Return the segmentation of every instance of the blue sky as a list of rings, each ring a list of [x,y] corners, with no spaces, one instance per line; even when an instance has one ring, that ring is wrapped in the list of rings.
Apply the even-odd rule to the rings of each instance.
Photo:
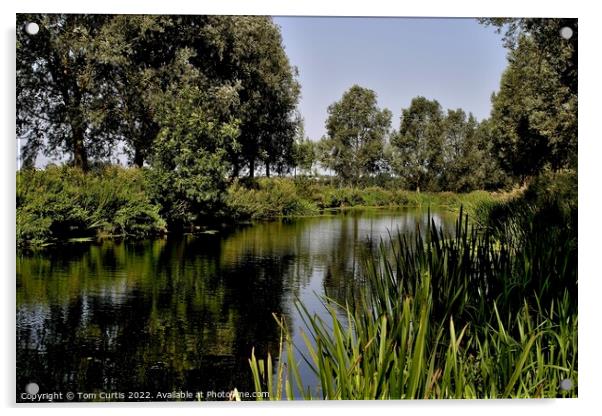
[[[306,134],[315,141],[325,134],[324,126],[328,105],[341,98],[343,92],[356,83],[377,92],[379,106],[389,108],[393,113],[392,127],[398,129],[401,108],[407,108],[412,98],[419,95],[438,100],[445,109],[463,108],[467,113],[472,112],[479,120],[490,115],[490,95],[498,89],[501,75],[506,65],[506,50],[502,47],[501,36],[491,28],[482,26],[474,19],[382,18],[289,17],[274,17],[274,22],[280,26],[286,51],[292,64],[298,67],[302,93],[299,109],[305,120]]]

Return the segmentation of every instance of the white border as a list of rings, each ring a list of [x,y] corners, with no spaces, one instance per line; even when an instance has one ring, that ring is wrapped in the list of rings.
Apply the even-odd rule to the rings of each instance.
[[[80,0],[38,0],[2,1],[1,83],[0,115],[3,135],[0,141],[3,158],[2,169],[2,234],[0,252],[5,273],[2,280],[0,309],[2,317],[0,401],[9,413],[82,414],[130,413],[142,405],[149,414],[163,414],[167,408],[177,408],[178,414],[231,414],[237,412],[254,415],[277,414],[304,415],[310,412],[341,412],[364,415],[369,411],[426,414],[464,415],[471,414],[504,415],[529,412],[550,415],[572,412],[587,414],[600,404],[602,370],[600,366],[600,310],[596,306],[600,304],[602,271],[594,263],[600,256],[600,181],[601,135],[599,125],[601,107],[600,70],[600,13],[596,13],[593,2],[564,1],[528,2],[521,0],[509,0],[494,2],[461,0],[451,1],[387,1],[264,0],[254,1],[244,0],[196,1],[105,0],[85,4]],[[268,404],[250,403],[191,403],[177,404],[171,403],[99,405],[43,405],[32,407],[14,406],[15,354],[15,213],[14,208],[15,182],[15,16],[16,12],[54,12],[192,14],[259,14],[282,15],[415,16],[463,17],[467,16],[578,17],[580,33],[579,113],[579,272],[580,276],[579,295],[580,324],[579,337],[579,400],[427,401],[385,402],[272,403]]]

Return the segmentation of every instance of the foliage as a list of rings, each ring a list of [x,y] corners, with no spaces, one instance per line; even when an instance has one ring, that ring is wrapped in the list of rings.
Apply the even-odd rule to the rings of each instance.
[[[562,86],[547,63],[539,57],[532,41],[527,38],[520,38],[518,48],[511,53],[509,66],[503,74],[500,91],[493,96],[492,119],[494,123],[494,145],[500,156],[500,162],[505,170],[521,180],[537,173],[547,166],[557,169],[573,165],[576,159],[577,139],[576,111],[577,97],[570,95],[568,88]]]
[[[495,195],[481,190],[465,194],[416,192],[401,190],[394,186],[343,187],[322,182],[319,178],[261,178],[249,185],[241,179],[227,185],[222,152],[206,153],[199,149],[195,150],[196,158],[185,158],[191,152],[181,145],[187,142],[193,149],[203,140],[201,124],[189,119],[190,125],[177,122],[178,130],[164,132],[160,142],[164,147],[165,160],[154,162],[151,168],[125,168],[101,165],[92,169],[88,174],[66,166],[50,166],[44,170],[23,169],[17,173],[17,240],[19,245],[35,246],[76,236],[121,235],[140,237],[163,231],[177,232],[182,228],[217,221],[232,221],[315,215],[329,209],[373,207],[442,207],[456,211],[463,204],[470,207],[503,198],[503,194]],[[170,134],[176,134],[180,137],[188,136],[188,140],[171,141]],[[115,199],[127,201],[126,206],[119,208]],[[179,170],[169,163],[181,163]],[[178,118],[177,111],[172,111],[170,116]],[[79,206],[79,202],[87,204],[85,210]],[[216,190],[217,182],[223,188]]]
[[[561,242],[533,241],[531,247],[510,245],[488,233],[480,234],[468,226],[460,212],[454,235],[446,235],[432,223],[424,239],[419,232],[412,239],[398,234],[392,242],[392,249],[381,244],[380,252],[367,256],[364,274],[366,284],[359,296],[342,305],[329,298],[323,299],[331,317],[328,321],[310,313],[302,303],[297,306],[305,324],[302,334],[308,353],[303,353],[292,341],[291,335],[283,320],[277,319],[282,328],[285,349],[280,348],[275,379],[266,373],[264,360],[258,360],[252,351],[250,362],[256,391],[272,391],[271,399],[294,398],[357,399],[470,398],[542,397],[576,396],[577,389],[565,393],[559,389],[559,382],[567,377],[576,382],[577,350],[576,268],[557,266],[577,261],[574,248]],[[308,365],[319,381],[318,391],[312,391],[300,376],[299,365]],[[272,357],[267,355],[268,370],[273,368]],[[525,264],[539,264],[537,268],[524,268]],[[539,263],[539,258],[555,261]]]
[[[428,100],[423,97],[415,97],[408,109],[403,109],[400,130],[392,135],[390,144],[386,149],[385,157],[394,174],[402,180],[406,188],[435,191],[442,190],[457,192],[467,192],[479,189],[498,189],[506,186],[506,179],[497,162],[492,145],[491,123],[488,119],[478,123],[472,114],[467,115],[462,109],[450,110],[445,115],[437,100]]]
[[[24,165],[32,167],[39,152],[52,156],[72,156],[73,164],[86,170],[90,160],[105,161],[117,155],[115,151],[121,143],[131,162],[140,167],[151,160],[155,140],[166,122],[165,107],[175,107],[177,103],[166,103],[157,99],[158,94],[164,100],[175,97],[165,90],[173,86],[173,76],[185,55],[189,65],[203,77],[203,83],[197,82],[200,77],[181,79],[178,86],[188,89],[212,87],[230,91],[228,95],[237,96],[228,109],[239,122],[239,146],[225,149],[234,176],[238,176],[240,169],[248,166],[251,177],[257,160],[284,172],[290,164],[297,119],[294,112],[300,92],[295,69],[290,64],[283,48],[280,31],[269,16],[190,16],[19,14],[16,23],[21,26],[28,22],[39,23],[40,33],[28,36],[22,29],[17,32],[17,137],[25,141],[23,153]],[[217,101],[217,110],[222,110],[221,102]],[[216,102],[207,101],[205,108]]]
[[[294,182],[286,179],[275,178],[271,179],[260,179],[257,183],[257,189],[253,188],[249,189],[236,182],[228,189],[227,204],[231,214],[234,218],[245,219],[249,219],[272,218],[280,216],[297,216],[317,214],[318,212],[316,205],[307,199],[303,199],[299,196]]]
[[[536,45],[540,54],[551,66],[558,77],[562,85],[570,89],[572,94],[577,94],[578,76],[577,66],[578,62],[578,19],[574,18],[482,18],[478,20],[483,24],[496,26],[498,33],[504,32],[504,43],[506,47],[512,50],[516,48],[522,35],[528,35]],[[568,39],[559,36],[561,29],[566,27],[572,29],[572,36]]]
[[[296,170],[298,167],[300,171],[310,175],[313,173],[312,170],[317,163],[318,157],[318,147],[316,142],[314,142],[305,136],[305,132],[302,118],[298,124],[298,128],[293,147],[292,158],[292,165],[295,169],[295,177],[297,173]]]
[[[479,224],[493,234],[514,246],[527,247],[537,250],[541,245],[548,244],[563,245],[576,252],[577,246],[577,176],[575,171],[562,171],[558,172],[546,172],[533,179],[525,189],[514,196],[505,200],[491,201],[481,201],[475,205],[475,222]],[[538,261],[528,266],[531,268],[537,268],[546,263],[555,264],[557,260],[553,252],[550,258],[545,252],[532,254]],[[572,262],[557,265],[559,272],[567,268],[576,268],[576,258]],[[556,289],[552,286],[550,290]]]
[[[475,153],[471,153],[468,157],[474,164],[470,171],[470,175],[474,175],[475,179],[463,179],[468,183],[476,187],[476,189],[493,190],[506,189],[511,187],[512,183],[512,179],[501,167],[495,144],[495,131],[493,121],[489,118],[481,121],[478,125],[474,134],[474,141],[477,145],[469,149]]]
[[[164,232],[166,224],[159,214],[159,207],[151,202],[147,192],[145,179],[141,170],[115,167],[103,167],[85,174],[77,168],[51,166],[44,170],[23,169],[17,173],[17,195],[16,199],[17,213],[17,245],[21,246],[51,243],[60,238],[71,237],[105,235],[117,235],[144,236]]]
[[[502,76],[499,92],[492,96],[493,107],[491,117],[493,128],[494,147],[502,167],[506,172],[523,182],[529,177],[537,174],[547,167],[556,170],[577,167],[577,21],[572,19],[521,19],[499,20],[493,19],[484,21],[500,26],[507,23],[506,43],[510,49],[508,66]],[[573,28],[574,33],[570,40],[563,39],[559,33],[564,24]]]
[[[344,93],[340,101],[334,103],[328,107],[328,118],[326,122],[327,136],[323,141],[323,148],[322,163],[328,168],[334,170],[347,184],[356,184],[361,177],[369,175],[379,170],[379,162],[382,158],[384,142],[390,128],[391,112],[387,109],[380,110],[377,106],[376,95],[374,91],[355,85]]]
[[[195,41],[197,56],[192,62],[202,68],[210,79],[216,79],[238,88],[239,104],[236,108],[236,116],[240,121],[240,150],[230,153],[229,161],[233,167],[233,176],[238,176],[240,170],[246,167],[250,177],[254,177],[257,163],[263,162],[268,173],[271,166],[282,172],[289,166],[297,123],[295,111],[300,94],[300,86],[297,81],[297,71],[290,63],[284,49],[279,27],[267,16],[206,16],[207,22],[201,26],[201,39]],[[191,36],[197,35],[193,25],[191,25]]]
[[[26,34],[22,29],[17,31],[16,59],[17,121],[17,137],[25,140],[22,157],[24,166],[33,166],[39,150],[48,155],[70,154],[74,165],[86,170],[89,156],[101,157],[106,156],[114,142],[118,121],[114,110],[117,104],[107,84],[108,67],[103,60],[103,55],[96,50],[95,40],[102,26],[110,17],[106,15],[83,15],[45,14],[41,15],[17,14],[17,28],[31,21],[39,23],[40,30],[35,36]]]
[[[448,111],[443,123],[444,137],[442,153],[443,153],[443,170],[439,183],[440,189],[458,192],[465,192],[476,189],[498,189],[502,184],[499,177],[497,164],[490,145],[490,138],[486,136],[487,120],[479,124],[471,113],[467,116],[462,109]]]
[[[157,109],[149,93],[158,87],[162,81],[164,69],[172,64],[178,51],[186,45],[182,35],[183,31],[178,30],[176,18],[170,16],[148,15],[114,15],[101,29],[97,38],[96,47],[110,67],[110,76],[108,80],[114,96],[118,99],[119,105],[114,109],[121,121],[119,125],[120,138],[124,143],[124,149],[133,165],[141,167],[149,160],[153,143],[159,131],[159,124],[155,117]]]
[[[154,143],[149,175],[150,191],[153,198],[162,208],[161,213],[171,225],[184,226],[194,225],[202,217],[217,217],[223,204],[229,167],[227,160],[227,153],[238,146],[237,139],[240,132],[238,128],[239,122],[232,114],[230,110],[237,101],[237,95],[233,89],[223,86],[215,87],[195,68],[189,62],[191,51],[183,51],[177,58],[176,63],[172,68],[172,83],[166,88],[154,93],[161,129]]]
[[[440,104],[435,100],[429,100],[423,97],[417,97],[412,100],[409,108],[402,110],[401,122],[399,131],[391,137],[393,152],[391,163],[394,172],[403,177],[411,187],[418,190],[422,189],[437,190],[438,177],[443,168],[443,158],[442,151],[444,140],[444,116]]]
[[[394,188],[390,189],[374,186],[362,187],[340,186],[323,183],[316,179],[300,177],[294,180],[289,178],[263,178],[256,181],[256,186],[246,186],[240,181],[234,182],[229,188],[225,203],[227,207],[227,215],[235,219],[262,218],[271,218],[285,216],[294,216],[315,215],[326,209],[373,207],[442,207],[452,210],[458,210],[462,204],[469,207],[502,198],[503,194],[495,196],[486,191],[476,191],[464,194],[447,193],[419,193]]]

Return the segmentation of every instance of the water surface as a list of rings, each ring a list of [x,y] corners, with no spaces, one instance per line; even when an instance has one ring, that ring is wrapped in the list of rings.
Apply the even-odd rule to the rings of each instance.
[[[248,359],[254,346],[257,357],[265,357],[268,351],[277,356],[280,332],[272,314],[284,316],[297,341],[302,324],[293,303],[299,298],[312,312],[324,313],[318,296],[326,295],[343,301],[358,284],[364,253],[374,248],[393,231],[415,232],[417,224],[426,225],[427,211],[406,210],[388,211],[347,211],[319,217],[268,222],[205,234],[132,242],[109,241],[63,245],[35,253],[17,253],[17,401],[25,385],[33,381],[40,386],[40,392],[124,393],[126,400],[155,399],[157,392],[187,391],[204,392],[253,391]],[[437,224],[452,230],[454,214],[436,211],[432,216]],[[312,385],[313,379],[307,369],[302,369],[303,379]],[[145,392],[130,396],[128,392]]]

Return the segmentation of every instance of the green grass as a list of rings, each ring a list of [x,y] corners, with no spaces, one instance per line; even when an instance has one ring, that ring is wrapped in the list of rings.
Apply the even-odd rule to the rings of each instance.
[[[275,361],[269,354],[265,361],[251,355],[250,364],[257,391],[269,391],[271,399],[295,398],[354,399],[577,397],[577,301],[576,244],[553,244],[548,240],[533,241],[528,245],[509,244],[489,232],[479,233],[460,212],[454,235],[446,235],[432,224],[422,238],[419,232],[412,237],[397,235],[387,244],[381,244],[380,250],[366,257],[364,272],[365,285],[359,296],[343,306],[328,298],[323,299],[330,318],[325,320],[309,312],[301,303],[296,304],[307,329],[302,333],[308,353],[301,353],[300,348],[292,343],[291,334],[282,318],[276,318],[282,329],[283,341]],[[301,364],[308,366],[316,375],[320,385],[313,389],[302,381],[298,369]],[[570,378],[576,386],[566,393],[559,389],[560,380]]]
[[[239,219],[264,219],[278,217],[293,217],[315,215],[327,210],[351,208],[367,208],[404,207],[419,208],[436,207],[459,211],[461,204],[470,209],[480,203],[497,201],[503,199],[503,194],[494,194],[484,191],[474,191],[470,193],[460,194],[449,192],[434,193],[409,191],[401,189],[391,189],[373,186],[361,188],[333,185],[316,178],[259,178],[250,186],[244,186],[237,181],[229,187],[226,202],[230,216]]]
[[[141,238],[168,231],[194,230],[194,226],[214,222],[230,222],[319,215],[325,211],[351,208],[420,207],[438,207],[457,211],[461,205],[471,207],[478,204],[500,200],[500,195],[482,191],[475,191],[467,194],[418,192],[373,186],[361,188],[355,188],[331,184],[319,178],[260,178],[253,181],[235,181],[217,195],[212,205],[201,200],[192,205],[189,200],[180,200],[172,196],[165,198],[164,178],[149,169],[125,168],[117,166],[96,167],[88,174],[69,166],[51,166],[43,170],[29,169],[17,172],[17,242],[19,247],[45,245],[73,238],[119,236],[130,238]]]
[[[141,237],[165,231],[166,224],[159,214],[159,207],[153,203],[146,191],[145,179],[142,170],[116,167],[105,167],[86,174],[77,169],[65,166],[54,166],[41,170],[30,169],[18,171],[16,181],[16,217],[17,245],[21,247],[42,245],[54,242],[60,239],[115,235]]]

